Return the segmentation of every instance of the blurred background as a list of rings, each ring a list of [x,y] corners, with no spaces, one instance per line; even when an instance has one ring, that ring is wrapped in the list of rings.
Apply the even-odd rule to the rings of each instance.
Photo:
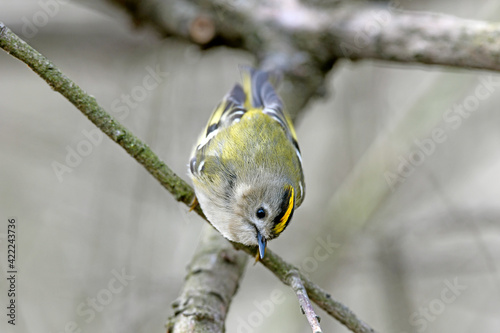
[[[500,201],[500,112],[500,76],[489,72],[372,61],[351,62],[341,59],[330,74],[327,97],[311,102],[295,123],[303,155],[307,186],[307,198],[284,235],[270,243],[270,248],[295,265],[380,332],[496,332],[500,330]],[[17,218],[18,309],[16,327],[7,324],[6,279],[0,283],[0,332],[165,332],[164,324],[183,283],[185,269],[195,249],[204,221],[177,202],[136,162],[107,137],[100,136],[95,126],[25,65],[2,51],[0,55],[0,248],[2,273],[7,272],[7,219]],[[55,9],[47,9],[46,1],[0,1],[0,20],[54,63],[148,145],[179,175],[187,180],[187,163],[192,146],[218,100],[240,79],[238,65],[254,63],[251,55],[222,47],[203,52],[196,46],[173,39],[163,39],[149,28],[135,29],[124,12],[103,2],[57,2]],[[310,332],[293,293],[260,265],[249,266],[231,306],[226,327],[227,332]],[[493,0],[477,2],[449,1],[401,1],[402,8],[446,13],[465,18],[500,21],[500,4]],[[319,309],[324,332],[349,332]]]

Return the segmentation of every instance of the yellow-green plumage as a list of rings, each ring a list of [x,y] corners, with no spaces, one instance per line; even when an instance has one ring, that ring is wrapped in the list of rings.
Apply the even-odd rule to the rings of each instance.
[[[237,84],[214,111],[193,152],[190,164],[190,174],[194,184],[197,197],[204,212],[211,223],[228,239],[248,245],[258,245],[265,248],[266,241],[277,237],[287,226],[295,209],[303,202],[305,188],[300,153],[292,124],[284,112],[282,103],[269,81],[269,74],[265,72],[249,69],[243,73],[244,88]]]

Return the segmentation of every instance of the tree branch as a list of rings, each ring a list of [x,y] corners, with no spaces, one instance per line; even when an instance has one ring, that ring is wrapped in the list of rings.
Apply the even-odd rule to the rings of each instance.
[[[311,98],[325,93],[325,76],[338,58],[361,59],[374,59],[404,63],[427,64],[500,71],[500,44],[496,41],[500,31],[499,24],[464,19],[453,16],[433,13],[402,11],[392,1],[387,4],[359,1],[334,1],[332,5],[314,6],[299,0],[286,1],[272,0],[249,2],[221,0],[181,0],[175,1],[149,0],[106,0],[126,9],[136,24],[150,25],[165,36],[176,36],[198,44],[205,48],[221,45],[231,46],[246,50],[256,56],[262,67],[278,69],[285,74],[287,82],[293,83],[283,88],[281,94],[293,119],[300,112]]]
[[[137,138],[127,129],[106,112],[102,107],[98,105],[97,101],[67,77],[50,61],[16,35],[0,21],[0,47],[10,54],[26,64],[55,90],[65,97],[93,123],[109,137],[123,148],[142,165],[173,195],[175,199],[188,205],[194,200],[194,193],[191,187],[174,173],[170,168],[155,155],[147,145]],[[204,216],[199,206],[196,211],[199,215]]]
[[[187,183],[180,178],[144,143],[136,137],[98,105],[94,97],[90,96],[60,71],[55,65],[17,36],[0,21],[0,47],[10,54],[26,64],[55,90],[64,96],[92,122],[114,141],[123,148],[133,157],[178,200],[189,206],[194,199],[194,191]],[[355,333],[376,332],[343,305],[332,299],[330,295],[301,274],[300,277],[311,299],[323,309]],[[286,284],[288,284],[287,274],[293,270],[299,271],[296,267],[287,263],[277,255],[268,249],[265,257],[261,262]],[[256,248],[233,243],[234,248],[242,249],[253,257],[256,252]],[[199,206],[194,210],[206,220]]]
[[[280,257],[272,252],[270,249],[266,249],[266,255],[260,262],[274,274],[282,282],[290,286],[290,281],[289,276],[290,272],[297,272],[311,300],[317,304],[321,308],[353,332],[360,333],[375,333],[376,331],[363,321],[356,316],[350,309],[341,303],[333,299],[330,294],[304,276],[298,268],[286,262]],[[255,255],[255,249],[237,243],[233,243],[234,246],[242,249],[250,255]]]
[[[279,70],[285,77],[285,83],[280,91],[281,96],[287,105],[287,109],[293,120],[312,97],[325,95],[325,76],[337,59],[331,56],[325,57],[322,50],[304,51],[299,41],[312,37],[295,35],[303,30],[299,27],[303,21],[298,20],[296,29],[288,29],[278,17],[283,9],[291,15],[299,14],[304,5],[297,1],[299,12],[291,11],[283,1],[238,2],[237,6],[230,1],[222,0],[207,1],[203,0],[184,0],[172,1],[150,0],[104,0],[113,3],[128,11],[136,25],[150,25],[164,36],[175,36],[193,42],[206,48],[222,45],[243,49],[256,56],[263,69]],[[313,39],[317,41],[317,34]]]
[[[328,30],[332,45],[332,53],[339,57],[345,57],[356,60],[368,58],[407,63],[440,65],[464,68],[482,69],[500,71],[500,46],[497,41],[497,37],[500,33],[500,26],[495,23],[464,19],[448,15],[424,12],[411,12],[369,5],[358,8],[354,14],[341,20],[336,20]]]
[[[319,323],[321,318],[315,313],[309,298],[307,292],[297,271],[291,271],[288,275],[288,283],[290,287],[294,290],[297,296],[302,313],[305,315],[311,327],[313,333],[323,333]]]
[[[288,67],[294,63],[304,65],[313,60],[317,68],[328,70],[335,58],[372,59],[493,70],[500,70],[500,46],[497,42],[500,26],[494,23],[459,18],[454,16],[434,13],[404,11],[392,2],[385,4],[357,1],[334,2],[331,6],[313,6],[301,1],[283,1],[275,0],[233,3],[226,0],[182,0],[166,3],[159,0],[106,0],[126,8],[136,23],[151,25],[165,35],[177,36],[207,47],[223,44],[245,49],[260,58],[269,52],[278,51],[285,55],[287,49],[303,52],[287,59],[275,59],[276,65]],[[201,33],[206,37],[202,39],[196,37]]]
[[[181,294],[173,304],[174,316],[170,318],[167,324],[167,333],[202,332],[210,332],[217,333],[224,332],[225,319],[233,296],[237,291],[239,282],[245,269],[248,257],[245,253],[238,251],[228,242],[210,225],[206,224],[204,228],[201,240],[191,262],[188,267],[188,272]]]

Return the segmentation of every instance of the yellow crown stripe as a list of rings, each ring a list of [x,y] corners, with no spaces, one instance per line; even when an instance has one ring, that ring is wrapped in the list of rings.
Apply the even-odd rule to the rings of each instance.
[[[285,213],[278,224],[276,225],[274,230],[276,234],[280,234],[284,229],[292,213],[294,205],[294,191],[293,187],[290,186],[290,192],[291,192],[287,209]]]

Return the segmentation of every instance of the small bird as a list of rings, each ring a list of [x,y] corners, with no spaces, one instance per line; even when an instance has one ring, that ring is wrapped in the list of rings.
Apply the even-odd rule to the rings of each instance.
[[[276,93],[271,81],[277,78],[271,73],[247,67],[242,68],[243,86],[236,84],[213,112],[192,153],[189,165],[189,174],[193,182],[197,200],[210,223],[227,239],[247,245],[258,246],[256,260],[263,259],[267,242],[279,236],[290,222],[295,209],[302,204],[305,194],[305,188],[301,155],[293,124],[285,112],[282,101]]]

